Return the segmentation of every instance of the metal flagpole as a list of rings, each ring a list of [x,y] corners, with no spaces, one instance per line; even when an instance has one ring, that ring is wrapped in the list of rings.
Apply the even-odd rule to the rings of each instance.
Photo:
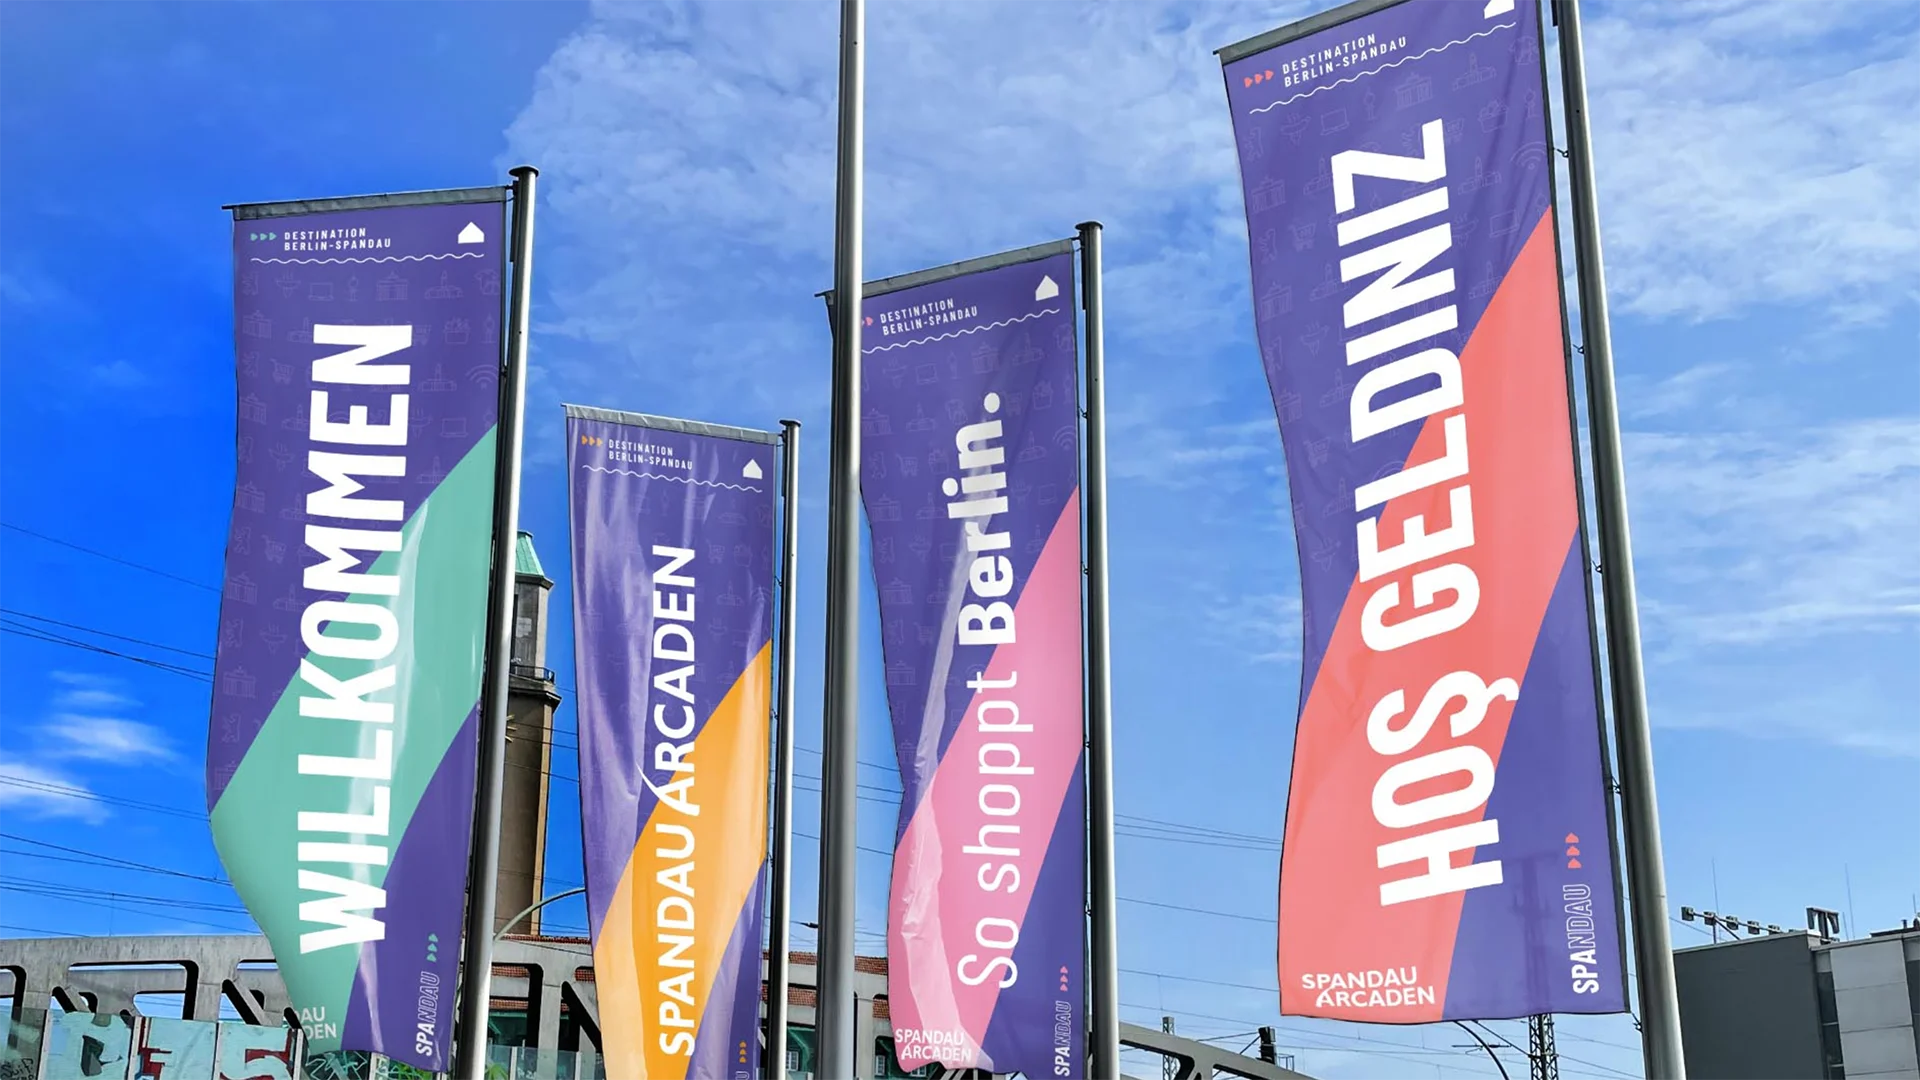
[[[486,676],[478,753],[478,784],[471,858],[462,983],[455,1037],[454,1077],[458,1080],[482,1080],[485,1066],[497,884],[515,592],[515,551],[521,472],[522,429],[537,168],[523,166],[513,169],[514,225],[509,255],[513,264],[502,402],[497,427],[497,455]]]
[[[1685,1080],[1685,1067],[1667,913],[1667,899],[1640,641],[1606,293],[1602,263],[1578,0],[1558,0],[1556,6],[1564,91],[1583,354],[1587,376],[1600,554],[1631,910],[1646,1076],[1651,1080]]]
[[[797,613],[796,583],[797,579],[798,477],[800,421],[782,420],[782,558],[780,579],[779,644],[776,675],[778,688],[775,716],[773,800],[771,817],[770,922],[767,992],[768,1021],[765,1066],[765,1080],[786,1080],[786,1036],[788,1020],[791,854],[791,819],[794,730],[794,684]]]
[[[1088,806],[1091,950],[1089,1035],[1091,1043],[1091,1076],[1096,1080],[1119,1079],[1119,1014],[1114,853],[1114,805],[1112,789],[1112,745],[1106,496],[1106,445],[1103,298],[1101,279],[1101,223],[1088,221],[1078,227],[1081,246],[1086,339],[1087,409],[1086,519],[1088,683]]]
[[[839,69],[839,118],[833,313],[833,413],[831,434],[821,814],[817,966],[817,1073],[824,1077],[855,1077],[855,999],[854,968],[858,606],[860,377],[861,350],[864,37],[864,0],[842,0]]]

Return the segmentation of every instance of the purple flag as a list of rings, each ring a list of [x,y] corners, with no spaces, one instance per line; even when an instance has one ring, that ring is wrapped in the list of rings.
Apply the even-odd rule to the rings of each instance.
[[[476,720],[484,658],[501,348],[505,189],[238,208],[234,228],[238,420],[236,489],[226,560],[207,763],[208,802],[214,842],[235,888],[269,939],[312,1051],[375,1051],[430,1071],[445,1068],[461,936],[475,776]]]
[[[568,427],[583,843],[603,1056],[608,1076],[720,1080],[757,1075],[773,619],[776,442],[769,433],[569,405]]]
[[[1280,880],[1278,964],[1282,1013],[1390,1023],[1624,1010],[1624,966],[1598,703],[1596,656],[1572,427],[1538,7],[1530,0],[1360,3],[1221,51],[1248,211],[1257,335],[1285,447],[1303,593],[1303,678]]]
[[[1062,242],[913,277],[901,287],[870,285],[863,300],[862,481],[880,601],[886,680],[903,788],[889,905],[889,1005],[900,1063],[1075,1077],[1084,1069],[1085,817],[1078,396],[1072,247]]]

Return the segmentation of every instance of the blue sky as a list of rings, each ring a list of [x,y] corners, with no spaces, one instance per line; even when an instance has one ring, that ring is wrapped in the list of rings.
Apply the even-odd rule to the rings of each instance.
[[[228,202],[501,182],[523,160],[543,169],[524,519],[557,579],[551,661],[569,687],[561,400],[769,427],[785,415],[807,423],[799,741],[817,748],[828,374],[827,322],[813,293],[831,283],[835,9],[826,3],[700,6],[8,4],[0,12],[0,236],[0,601],[10,633],[0,637],[0,831],[201,876],[220,874],[201,818],[205,680],[42,639],[50,634],[207,670],[233,467]],[[1715,0],[1681,7],[1595,4],[1587,14],[1595,131],[1671,900],[1795,926],[1808,904],[1841,909],[1864,932],[1911,917],[1920,888],[1920,559],[1920,214],[1917,210],[1920,15],[1896,3],[1765,5]],[[1270,917],[1298,674],[1298,589],[1278,436],[1251,338],[1245,232],[1215,48],[1327,5],[1141,3],[1098,5],[878,4],[869,15],[867,270],[876,277],[1065,235],[1086,217],[1107,223],[1119,874],[1127,1018],[1217,1036],[1275,1022]],[[132,894],[83,906],[38,884],[0,897],[0,933],[210,931],[251,925],[218,884],[15,854],[69,855],[4,840],[5,877]],[[1281,1043],[1307,1071],[1329,1076],[1493,1075],[1457,1030],[1390,1029],[1281,1019]],[[861,843],[888,847],[895,777],[869,606],[862,736]],[[1563,1021],[1564,1072],[1637,1076],[1636,1034],[1625,1017]],[[550,867],[556,883],[580,879],[573,785],[556,782]],[[884,927],[885,856],[861,855],[862,943]],[[811,910],[814,844],[797,840],[796,907]],[[548,925],[585,925],[579,906],[557,906]],[[165,571],[169,578],[77,551],[57,540]],[[814,833],[815,797],[800,794],[800,829]]]

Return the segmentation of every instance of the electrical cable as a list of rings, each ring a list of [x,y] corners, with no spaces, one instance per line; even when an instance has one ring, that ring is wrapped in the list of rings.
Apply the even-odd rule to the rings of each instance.
[[[147,640],[118,634],[15,609],[0,607],[0,614],[10,615],[14,617],[80,631],[133,644],[142,645],[199,659],[214,660],[214,655],[194,651]]]
[[[60,851],[75,855],[87,856],[104,864],[150,873],[177,877],[230,887],[232,883],[223,877],[212,877],[168,869],[134,861],[69,847],[0,831],[0,838]],[[52,859],[59,857],[39,855],[28,852],[0,852]],[[60,859],[59,861],[84,861],[77,859]]]
[[[0,775],[0,786],[12,787],[35,792],[129,807],[154,813],[194,820],[205,820],[206,812],[192,812],[170,807],[102,794],[84,788],[23,777]]]
[[[193,587],[216,593],[220,591],[217,587],[177,575],[170,572],[122,558],[26,528],[10,522],[0,521],[0,527],[17,532],[53,544],[64,547]]]
[[[24,626],[15,622],[0,620],[0,633],[12,634],[32,640],[69,647],[122,659],[210,684],[213,680],[211,674],[198,671],[168,662],[140,656],[50,633],[31,626]]]
[[[71,897],[61,897],[63,903],[84,905],[109,911],[158,919],[167,918],[180,922],[238,933],[248,934],[257,933],[257,928],[243,928],[224,923],[216,923],[188,918],[169,912],[165,914],[139,911],[128,911],[121,907],[113,904],[105,904],[86,899]],[[32,891],[0,884],[0,889],[27,892]],[[134,907],[145,906],[138,902],[131,902]]]
[[[0,928],[59,937],[91,937],[96,935],[50,930],[42,928],[6,923],[0,923]]]
[[[168,907],[228,914],[248,914],[243,905],[227,904],[109,890],[105,891],[30,878],[0,877],[0,888],[47,896],[83,898],[101,896],[153,906]]]

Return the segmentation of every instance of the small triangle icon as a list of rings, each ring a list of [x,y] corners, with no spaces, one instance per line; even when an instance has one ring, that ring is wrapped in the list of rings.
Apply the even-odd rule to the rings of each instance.
[[[1565,842],[1569,844],[1576,844],[1580,841],[1576,834],[1569,832],[1565,838]]]
[[[742,476],[749,479],[761,479],[763,476],[763,470],[757,461],[753,460],[749,460],[744,467],[742,471]]]
[[[1054,298],[1060,295],[1059,285],[1049,276],[1044,276],[1035,291],[1035,300],[1039,301]]]
[[[458,234],[458,243],[465,245],[484,243],[485,238],[484,233],[476,223],[470,222]]]
[[[1569,845],[1566,850],[1566,855],[1571,856],[1578,856],[1581,852],[1577,846]]]
[[[1567,864],[1567,869],[1579,869],[1583,866],[1578,858],[1569,858]]]

